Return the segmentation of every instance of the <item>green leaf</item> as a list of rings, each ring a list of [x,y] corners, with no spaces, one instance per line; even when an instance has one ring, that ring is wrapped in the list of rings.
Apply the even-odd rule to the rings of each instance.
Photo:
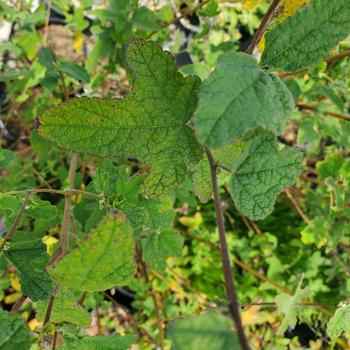
[[[63,288],[59,288],[57,294],[55,298],[51,315],[50,320],[51,322],[59,324],[66,322],[74,324],[78,326],[85,327],[89,327],[90,323],[90,317],[87,311],[77,303],[77,298],[72,291]],[[44,320],[47,307],[47,302],[41,301],[37,303],[37,310],[38,314],[37,317],[40,321]]]
[[[311,2],[285,21],[274,26],[270,31],[266,33],[266,45],[261,60],[261,65],[280,68],[286,71],[295,71],[306,67],[311,64],[320,60],[326,56],[329,50],[334,47],[342,40],[348,36],[350,32],[350,2],[347,0],[338,0],[334,1],[324,0],[312,0]]]
[[[0,146],[0,169],[3,168],[4,168],[15,159],[14,153],[9,150],[5,149],[2,149]]]
[[[194,117],[195,128],[200,142],[214,148],[233,142],[245,135],[247,131],[261,127],[277,134],[281,133],[284,125],[293,110],[293,97],[283,82],[275,76],[264,72],[258,65],[254,58],[245,54],[230,51],[221,55],[215,70],[201,86],[199,96],[199,104]]]
[[[334,315],[330,320],[327,326],[327,333],[331,340],[335,340],[341,336],[344,331],[346,332],[350,332],[350,305],[345,305],[347,306],[342,306],[336,310],[335,314]]]
[[[118,155],[137,158],[150,166],[150,175],[145,179],[144,190],[146,195],[151,196],[161,195],[177,187],[184,181],[187,171],[187,165],[199,161],[202,156],[202,151],[194,137],[193,131],[187,124],[197,104],[197,91],[200,80],[195,77],[184,77],[178,73],[174,59],[168,52],[164,52],[156,43],[139,40],[135,40],[128,46],[128,62],[134,78],[134,84],[132,92],[123,100],[76,99],[48,110],[40,119],[41,125],[39,130],[40,134],[62,146],[78,152],[86,152],[101,155]]]
[[[62,71],[75,79],[82,81],[84,83],[89,83],[90,81],[90,76],[86,69],[80,66],[79,65],[69,61],[63,61],[59,63],[58,68]]]
[[[131,335],[122,336],[118,335],[110,335],[108,336],[101,336],[87,337],[67,343],[60,347],[59,350],[97,350],[95,349],[104,350],[125,350],[129,349],[132,344],[136,341],[136,337]]]
[[[192,180],[193,182],[193,188],[194,192],[200,201],[202,203],[206,203],[211,199],[212,195],[212,187],[210,169],[209,163],[207,159],[203,159],[197,164],[196,164],[193,170]]]
[[[41,48],[39,51],[38,55],[38,59],[41,65],[45,67],[49,70],[53,70],[55,69],[54,60],[54,56],[52,50],[47,48]]]
[[[127,284],[133,276],[135,268],[134,261],[134,245],[131,228],[123,217],[116,218],[111,215],[109,215],[92,231],[87,239],[76,248],[75,248],[56,264],[53,268],[49,269],[49,273],[56,282],[63,287],[81,291],[90,291],[88,292],[102,291],[117,286],[123,286]]]
[[[94,176],[93,177],[93,185],[96,191],[100,193],[105,193],[103,194],[111,195],[116,192],[116,184],[117,178],[115,168],[114,168],[112,163],[110,162],[105,162],[102,166],[97,168]]]
[[[247,152],[249,148],[245,142],[239,140],[233,144],[225,145],[221,147],[216,149],[212,152],[215,160],[219,166],[223,167],[227,170],[234,172],[239,164],[247,157]],[[193,181],[194,191],[199,200],[203,203],[207,202],[211,199],[212,195],[212,187],[210,169],[209,163],[206,157],[193,167],[193,174],[192,179]]]
[[[181,256],[181,253],[184,241],[183,236],[176,231],[172,229],[164,229],[159,232],[155,231],[148,233],[141,241],[143,250],[143,256],[146,262],[153,268],[158,271],[163,272],[166,267],[166,261],[168,257],[172,256],[176,257]]]
[[[200,314],[202,315],[189,317],[170,322],[167,332],[167,336],[172,342],[172,350],[190,350],[194,349],[217,350],[222,350],[233,349],[237,350],[241,348],[234,332],[229,329],[233,326],[231,320],[217,311],[211,310]]]
[[[286,146],[280,151],[276,138],[271,134],[265,132],[254,138],[250,143],[248,155],[237,168],[232,177],[230,183],[230,188],[233,199],[237,208],[245,215],[254,220],[260,220],[269,215],[272,211],[277,195],[296,181],[302,170],[302,155],[298,150]]]
[[[20,316],[16,314],[10,314],[1,310],[0,311],[0,349],[5,350],[26,350],[30,349],[32,341],[29,329],[26,325],[24,319]]]
[[[302,278],[294,295],[289,295],[285,293],[276,296],[275,301],[279,310],[284,316],[277,333],[278,335],[282,336],[289,326],[293,329],[296,325],[297,321],[297,315],[298,309],[303,308],[302,306],[297,304],[302,303],[307,297],[309,293],[308,289],[303,289],[301,287],[303,279]]]
[[[141,6],[134,14],[132,20],[133,24],[138,28],[141,30],[149,31],[158,30],[159,28],[158,19],[158,15],[148,8],[144,6]]]
[[[30,200],[28,204],[30,206],[26,210],[25,214],[29,216],[31,216],[37,219],[48,220],[50,220],[56,217],[57,217],[58,213],[57,207],[53,205],[48,201],[41,200],[41,199],[35,196],[31,196]]]
[[[3,251],[5,255],[16,268],[21,282],[21,288],[22,294],[27,295],[34,301],[47,299],[50,295],[52,291],[52,283],[49,275],[44,269],[46,266],[48,259],[46,247],[41,238],[36,238],[30,233],[17,232],[13,237],[9,249]]]

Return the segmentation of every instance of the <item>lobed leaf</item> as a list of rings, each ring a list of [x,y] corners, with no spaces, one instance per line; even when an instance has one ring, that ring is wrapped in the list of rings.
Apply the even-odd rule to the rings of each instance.
[[[341,336],[344,331],[346,332],[350,332],[350,305],[345,305],[347,306],[342,306],[336,310],[335,314],[334,315],[330,320],[327,326],[327,333],[329,337],[333,340],[335,340]]]
[[[241,211],[247,216],[253,220],[260,220],[264,218],[272,212],[277,195],[285,189],[293,184],[301,173],[302,167],[301,159],[303,155],[295,148],[285,147],[281,150],[278,149],[278,144],[275,136],[269,133],[264,132],[252,140],[249,146],[249,151],[247,156],[236,169],[230,181],[230,191],[236,206]]]
[[[291,94],[283,82],[275,76],[264,72],[258,65],[254,58],[245,54],[231,51],[223,54],[219,59],[215,70],[201,86],[199,94],[199,103],[194,118],[194,123],[198,139],[201,143],[214,148],[231,143],[242,137],[249,131],[260,127],[277,134],[281,133],[283,126],[292,112],[294,102]]]
[[[283,22],[275,25],[265,36],[266,42],[264,51],[261,60],[261,65],[266,66],[279,68],[285,71],[296,71],[304,68],[311,64],[320,60],[325,57],[330,49],[336,46],[339,42],[347,37],[350,33],[350,2],[347,0],[338,0],[334,1],[324,0],[312,0],[309,4]]]
[[[155,43],[142,40],[134,40],[128,48],[128,62],[134,78],[133,90],[126,98],[119,100],[108,100],[81,98],[72,100],[48,110],[40,119],[39,133],[59,145],[77,152],[86,152],[103,156],[110,155],[118,155],[137,158],[150,166],[150,175],[145,179],[144,190],[147,196],[158,196],[178,187],[184,181],[187,171],[187,165],[199,161],[202,156],[202,151],[195,139],[193,131],[187,124],[193,113],[197,103],[197,92],[200,81],[197,77],[191,76],[184,78],[177,70],[174,58]]]

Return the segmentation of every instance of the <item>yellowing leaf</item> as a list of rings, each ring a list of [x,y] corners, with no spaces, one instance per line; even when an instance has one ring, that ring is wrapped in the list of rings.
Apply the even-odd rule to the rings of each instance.
[[[197,230],[202,223],[203,221],[202,217],[200,212],[195,212],[197,213],[193,216],[184,216],[179,218],[179,222],[183,225],[189,227],[190,229]]]
[[[73,48],[77,53],[81,53],[83,49],[84,38],[82,33],[81,32],[77,32],[74,38],[73,44]]]
[[[287,18],[293,15],[298,9],[307,4],[310,0],[285,0],[284,2],[284,6],[283,11],[279,17],[277,21],[282,22]]]
[[[7,295],[4,299],[4,303],[7,304],[12,304],[16,302],[18,298],[22,297],[20,292],[16,292],[14,293],[13,293],[9,295]]]
[[[248,9],[252,9],[258,5],[258,3],[262,0],[244,0],[243,3],[243,9],[248,10]]]
[[[266,40],[265,38],[265,34],[264,34],[258,44],[258,49],[261,54],[264,51],[265,47]]]
[[[11,287],[17,292],[19,292],[21,289],[21,284],[19,279],[17,275],[15,274],[11,274],[9,277],[11,283]]]
[[[44,236],[42,240],[44,241],[42,242],[46,245],[47,249],[47,252],[49,256],[53,254],[55,246],[59,241],[58,239],[52,236],[46,235],[48,236]]]

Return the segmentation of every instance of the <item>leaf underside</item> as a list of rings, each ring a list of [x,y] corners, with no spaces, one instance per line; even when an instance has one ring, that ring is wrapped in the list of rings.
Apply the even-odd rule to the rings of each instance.
[[[343,331],[350,332],[350,305],[345,305],[347,306],[342,306],[338,309],[336,311],[334,315],[330,320],[327,326],[327,333],[329,337],[333,340],[335,340],[340,337],[343,332]]]
[[[125,98],[118,100],[88,99],[89,98],[74,99],[64,104],[59,105],[46,111],[40,119],[39,133],[59,145],[77,152],[86,152],[102,156],[113,155],[137,158],[150,166],[150,173],[144,184],[144,191],[147,196],[157,196],[162,195],[179,186],[184,180],[187,170],[187,165],[199,161],[202,156],[202,151],[195,138],[193,131],[187,124],[197,105],[197,92],[200,81],[197,77],[191,76],[184,78],[177,70],[175,61],[169,52],[163,51],[155,42],[148,42],[140,39],[134,41],[129,45],[127,57],[129,66],[134,80],[132,92]]]
[[[308,5],[282,23],[276,24],[270,31],[266,33],[266,45],[261,60],[261,65],[280,68],[285,71],[296,71],[304,68],[311,64],[320,60],[325,57],[330,49],[336,46],[338,42],[346,38],[350,32],[350,2],[347,0],[312,0]]]
[[[277,195],[296,181],[302,170],[302,155],[297,149],[286,147],[281,150],[278,149],[278,144],[275,136],[269,133],[264,132],[252,140],[250,145],[248,154],[244,161],[238,166],[231,179],[230,184],[230,191],[237,208],[247,216],[253,220],[260,220],[269,215],[272,211]]]

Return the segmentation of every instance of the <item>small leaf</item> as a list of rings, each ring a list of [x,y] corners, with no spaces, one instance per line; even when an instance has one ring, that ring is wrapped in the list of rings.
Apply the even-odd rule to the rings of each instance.
[[[285,293],[276,296],[275,301],[280,312],[284,314],[284,318],[278,330],[278,335],[282,336],[289,326],[293,329],[296,325],[297,321],[297,310],[303,307],[297,304],[301,304],[307,297],[309,293],[308,289],[303,289],[301,287],[303,279],[302,278],[294,295],[292,296]]]
[[[336,310],[336,311],[334,315],[330,320],[327,326],[327,333],[328,335],[331,339],[333,341],[340,337],[344,331],[346,332],[350,332],[350,305],[345,305],[347,306],[342,306]]]
[[[176,257],[181,256],[181,253],[184,241],[183,236],[176,231],[172,229],[165,229],[158,232],[153,231],[149,233],[141,240],[143,251],[143,256],[146,262],[148,262],[151,267],[158,271],[163,272],[166,267],[166,262],[167,258],[171,256]]]
[[[82,307],[78,304],[77,299],[72,291],[63,288],[59,288],[54,302],[53,307],[51,314],[50,321],[54,323],[61,324],[65,322],[71,323],[83,327],[89,327],[90,323],[90,317],[87,311]],[[38,313],[37,317],[40,321],[44,320],[47,307],[47,302],[41,301],[37,305]]]
[[[139,40],[135,40],[128,46],[128,62],[134,78],[133,90],[126,98],[118,100],[84,99],[75,99],[48,110],[40,119],[41,125],[39,129],[40,134],[62,146],[78,152],[86,152],[101,155],[117,155],[137,158],[150,166],[150,174],[146,178],[144,185],[144,191],[147,196],[159,196],[166,193],[182,184],[187,173],[187,166],[200,160],[202,156],[202,151],[194,137],[193,131],[187,124],[197,104],[197,91],[200,81],[197,77],[184,77],[178,73],[174,58],[168,52],[164,52],[156,43]]]
[[[293,184],[301,173],[302,167],[301,159],[303,155],[295,148],[285,147],[281,150],[278,149],[278,144],[275,136],[264,132],[252,140],[249,149],[249,153],[242,163],[238,166],[232,177],[230,184],[231,193],[236,206],[241,211],[247,216],[253,220],[260,220],[269,215],[272,211],[277,195],[285,189]]]
[[[12,162],[15,158],[14,152],[12,152],[9,150],[1,148],[1,145],[0,148],[0,169],[7,167],[8,164]]]
[[[281,23],[275,25],[270,31],[266,33],[266,45],[261,60],[261,65],[280,68],[285,71],[296,71],[304,68],[320,60],[325,57],[330,49],[334,47],[342,40],[348,36],[350,32],[350,2],[347,0],[338,0],[334,1],[324,0],[314,0],[299,11]]]
[[[90,76],[86,69],[80,66],[79,65],[69,61],[63,61],[59,63],[58,68],[62,71],[75,79],[82,81],[84,83],[89,83],[90,81]]]
[[[5,255],[16,268],[21,282],[21,288],[22,294],[27,295],[34,301],[47,299],[50,295],[52,291],[52,283],[48,274],[44,271],[48,258],[46,251],[46,247],[41,238],[36,238],[32,236],[32,233],[27,233],[19,232],[14,235],[9,248],[3,252]]]
[[[102,291],[115,286],[123,286],[127,284],[133,276],[135,268],[134,261],[134,245],[131,228],[123,217],[115,218],[109,215],[92,231],[87,239],[76,248],[75,248],[56,264],[53,268],[49,269],[49,273],[55,281],[63,287],[81,291]]]
[[[232,325],[231,320],[217,311],[211,310],[200,314],[202,315],[189,317],[170,322],[167,332],[167,336],[172,342],[172,350],[187,350],[191,349],[220,350],[234,349],[237,350],[241,349],[237,338],[234,332],[230,330]]]
[[[31,348],[32,341],[29,329],[26,325],[24,320],[21,316],[14,314],[10,314],[4,311],[0,310],[0,349],[5,350],[27,350]]]
[[[215,70],[201,86],[199,96],[199,104],[194,117],[194,123],[198,138],[200,142],[214,148],[231,143],[244,136],[248,131],[261,127],[277,134],[281,133],[283,126],[293,110],[293,97],[283,82],[274,75],[269,75],[259,68],[255,59],[245,54],[230,51],[221,55]]]
[[[193,170],[192,181],[193,179],[193,186],[194,192],[200,201],[202,203],[206,203],[211,199],[212,195],[212,187],[210,169],[209,163],[207,159],[203,159],[197,164],[196,164]]]
[[[67,343],[60,347],[59,350],[97,350],[95,349],[102,350],[128,350],[132,344],[136,341],[136,337],[131,335],[122,336],[118,335],[111,335],[107,336],[101,336],[87,337]]]

